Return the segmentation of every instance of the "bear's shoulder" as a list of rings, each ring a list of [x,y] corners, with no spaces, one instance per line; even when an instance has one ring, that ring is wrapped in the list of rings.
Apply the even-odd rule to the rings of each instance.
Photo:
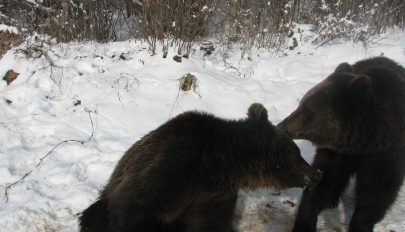
[[[356,62],[353,66],[353,72],[357,74],[363,74],[373,75],[373,71],[374,69],[377,74],[377,71],[381,72],[385,71],[387,75],[390,73],[394,73],[399,77],[405,80],[405,70],[401,65],[390,59],[385,57],[373,57],[367,59]]]

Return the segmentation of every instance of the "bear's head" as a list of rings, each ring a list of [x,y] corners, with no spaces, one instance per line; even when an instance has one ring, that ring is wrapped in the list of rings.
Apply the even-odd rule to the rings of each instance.
[[[309,140],[318,148],[325,148],[344,153],[374,153],[388,149],[401,140],[402,133],[404,113],[399,113],[398,107],[403,108],[401,101],[403,102],[404,85],[395,73],[383,68],[372,68],[359,72],[354,72],[351,65],[343,63],[336,68],[335,72],[307,92],[301,100],[297,109],[281,122],[277,127],[286,132],[292,139],[304,139]]]
[[[282,131],[273,126],[268,120],[267,110],[260,103],[255,103],[250,106],[247,113],[249,122],[260,131],[264,132],[262,136],[256,139],[264,142],[258,152],[261,153],[257,156],[258,162],[252,162],[253,165],[261,165],[271,173],[271,185],[278,188],[301,187],[305,187],[312,188],[318,183],[322,175],[321,171],[313,169],[302,157],[298,147],[291,138],[290,138]],[[254,185],[260,185],[262,179],[252,178],[248,185],[255,187]],[[258,170],[258,166],[252,169]],[[256,177],[263,175],[259,173]],[[258,179],[260,181],[256,183]]]

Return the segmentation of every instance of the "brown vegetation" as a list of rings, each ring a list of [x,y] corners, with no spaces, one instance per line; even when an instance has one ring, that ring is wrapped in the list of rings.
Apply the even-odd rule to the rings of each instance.
[[[0,31],[0,58],[10,49],[15,46],[19,45],[21,42],[21,37],[16,34],[9,32]]]
[[[202,40],[215,38],[223,45],[230,45],[236,41],[244,45],[244,50],[248,50],[252,47],[262,47],[266,48],[277,47],[285,43],[286,39],[293,41],[294,28],[296,24],[309,24],[313,26],[313,31],[319,36],[312,41],[319,44],[337,38],[345,38],[366,43],[370,36],[385,32],[387,28],[395,26],[404,27],[405,7],[403,0],[341,0],[337,1],[325,0],[277,0],[273,1],[263,0],[254,1],[238,0],[175,0],[167,1],[145,0],[46,0],[42,1],[10,0],[2,4],[0,21],[25,29],[28,33],[35,32],[52,36],[59,42],[91,40],[103,42],[133,38],[143,38],[150,44],[151,54],[155,53],[156,45],[161,43],[165,54],[169,46],[175,46],[179,55],[188,54],[193,44]],[[293,48],[298,44],[293,42]]]

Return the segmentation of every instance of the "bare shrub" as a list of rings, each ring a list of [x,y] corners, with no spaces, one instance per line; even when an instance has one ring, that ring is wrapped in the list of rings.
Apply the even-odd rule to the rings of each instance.
[[[389,28],[396,26],[404,28],[405,20],[405,4],[403,0],[260,0],[253,1],[247,0],[172,0],[168,1],[148,0],[9,0],[0,2],[0,22],[15,26],[28,33],[35,32],[52,36],[59,42],[93,40],[104,42],[134,38],[143,38],[149,43],[151,54],[155,54],[157,45],[161,43],[165,57],[170,46],[177,48],[178,55],[188,55],[193,45],[202,39],[206,40],[215,39],[223,46],[230,49],[234,43],[242,44],[242,56],[253,47],[264,48],[294,48],[298,46],[300,41],[292,34],[296,32],[295,24],[311,24],[315,35],[313,42],[317,44],[323,44],[336,38],[343,38],[366,43],[371,37],[385,32]],[[288,40],[293,46],[284,46]]]
[[[317,0],[310,3],[313,6],[309,12],[312,16],[303,22],[309,23],[314,25],[314,30],[317,36],[315,43],[326,42],[338,38],[352,39],[357,42],[367,43],[370,37],[384,33],[389,28],[396,26],[404,27],[405,7],[403,0],[340,0],[336,1],[326,0]]]
[[[35,32],[48,35],[56,38],[58,42],[66,42],[74,40],[80,41],[87,40],[94,40],[100,42],[105,42],[117,40],[124,28],[134,29],[134,21],[125,20],[125,0],[44,0],[40,1],[16,0],[9,0],[4,3],[2,12],[8,19],[9,23],[23,29],[28,33]],[[127,35],[135,36],[134,33],[127,33]]]
[[[146,39],[150,46],[151,53],[155,55],[157,42],[163,45],[164,53],[167,53],[168,47],[173,45],[177,47],[177,53],[180,55],[188,55],[194,42],[207,35],[207,21],[210,15],[210,9],[207,5],[209,0],[176,0],[166,1],[144,0],[142,4],[142,14],[137,14],[137,19],[141,22],[140,29],[144,38]]]
[[[93,1],[89,0],[85,1],[77,0],[44,0],[42,6],[53,10],[47,11],[46,21],[40,26],[40,32],[53,36],[59,41],[64,42],[74,40],[80,40],[78,41],[89,39],[95,40],[101,42],[106,42],[110,40],[114,40],[113,27],[113,18],[112,9],[108,0],[101,0]]]
[[[242,55],[252,47],[267,48],[280,46],[284,41],[285,37],[290,33],[291,26],[293,21],[296,16],[296,12],[299,0],[286,0],[268,1],[260,0],[256,1],[236,0],[216,1],[216,24],[214,28],[214,33],[219,40],[228,43],[239,42],[244,45]]]

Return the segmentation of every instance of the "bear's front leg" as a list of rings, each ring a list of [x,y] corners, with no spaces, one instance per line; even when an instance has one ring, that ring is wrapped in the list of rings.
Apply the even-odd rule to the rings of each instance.
[[[405,172],[403,166],[405,159],[402,154],[386,154],[368,155],[366,159],[362,162],[357,175],[356,184],[356,206],[349,225],[349,232],[372,232],[374,228],[374,225],[384,218],[385,214],[394,202],[401,187],[403,182]]]
[[[213,198],[208,201],[204,201],[204,203],[196,204],[190,207],[185,214],[184,219],[184,223],[186,227],[186,232],[233,232],[232,222],[237,198],[237,194],[223,198]]]
[[[313,163],[313,167],[322,171],[323,175],[322,179],[314,189],[308,190],[309,189],[304,190],[298,211],[297,217],[293,228],[293,232],[315,232],[318,214],[324,209],[336,207],[339,202],[340,196],[350,180],[351,175],[355,172],[359,158],[351,156],[336,153],[326,149],[318,149]]]
[[[123,201],[119,200],[109,205],[109,212],[110,231],[115,232],[134,232],[132,231],[141,232],[156,232],[160,231],[161,224],[156,216],[153,212],[147,211],[148,207],[135,205],[130,203],[129,201]],[[117,202],[120,204],[113,204]]]
[[[317,218],[319,211],[320,206],[316,199],[321,197],[321,187],[316,187],[315,189],[309,190],[304,190],[303,194],[298,211],[298,213],[294,225],[292,232],[315,232],[316,230]]]

